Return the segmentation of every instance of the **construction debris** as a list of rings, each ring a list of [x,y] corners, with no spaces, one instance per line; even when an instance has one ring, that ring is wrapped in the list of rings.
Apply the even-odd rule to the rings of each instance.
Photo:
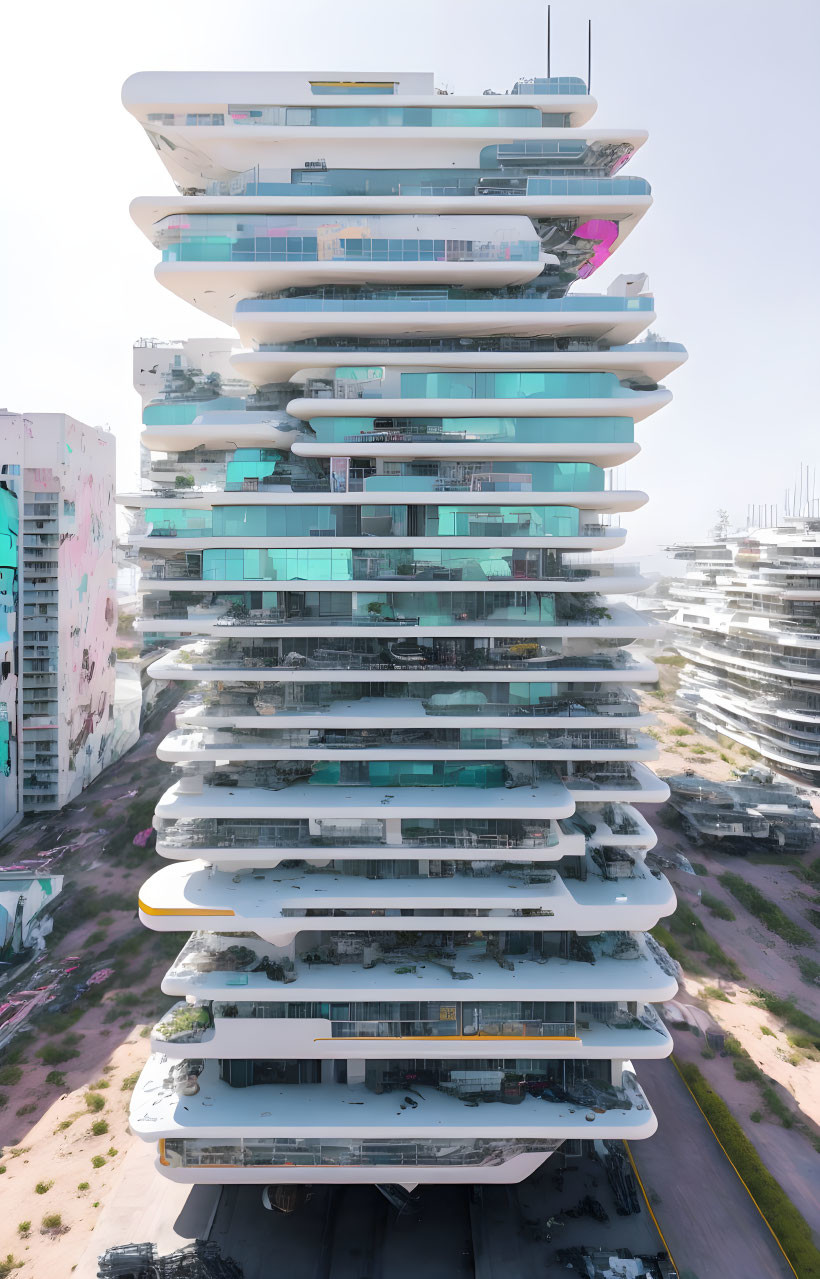
[[[217,1244],[197,1239],[191,1244],[163,1257],[158,1256],[154,1243],[126,1244],[109,1249],[98,1258],[98,1279],[242,1279],[243,1271],[232,1259],[223,1257]]]
[[[820,824],[814,813],[808,796],[791,783],[775,779],[773,774],[764,769],[750,768],[733,782],[715,782],[700,776],[692,770],[664,778],[672,790],[668,805],[680,815],[682,830],[693,844],[718,843],[722,849],[743,854],[754,851],[757,846],[788,852],[802,852],[810,848],[820,836]]]

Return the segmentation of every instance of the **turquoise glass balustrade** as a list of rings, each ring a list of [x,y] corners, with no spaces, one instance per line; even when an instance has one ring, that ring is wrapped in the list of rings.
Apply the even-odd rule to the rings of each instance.
[[[146,507],[144,514],[145,523],[151,526],[155,535],[166,534],[172,536],[180,534],[194,536],[203,536],[210,535],[212,531],[212,513],[208,511],[179,508],[156,508]]]
[[[373,418],[328,418],[312,418],[310,424],[319,443],[364,442],[378,442],[388,434],[400,439],[451,437],[453,442],[512,442],[524,444],[633,442],[634,438],[634,421],[629,417],[563,418],[463,417],[448,419],[399,419],[377,429]]]
[[[498,548],[483,548],[472,550],[432,548],[405,548],[395,549],[334,547],[327,548],[205,548],[202,553],[202,579],[218,581],[248,580],[295,581],[342,581],[429,576],[434,579],[437,573],[445,578],[467,581],[513,578],[536,579],[539,552]]]
[[[460,764],[456,762],[430,761],[363,761],[356,767],[340,762],[326,762],[315,765],[308,784],[325,786],[358,785],[378,787],[407,786],[462,787],[483,789],[503,787],[507,772],[501,764]]]
[[[551,536],[566,537],[578,534],[579,511],[575,508],[543,506],[486,506],[431,505],[414,508],[411,518],[406,505],[366,504],[360,506],[215,506],[212,512],[146,508],[145,519],[157,531],[165,529],[219,537],[306,537],[320,534],[362,536],[408,536],[409,517],[414,520],[414,534],[418,536]]]
[[[414,372],[401,374],[401,398],[614,398],[620,396],[635,396],[636,392],[623,387],[615,374],[606,372],[524,371],[498,372],[465,371],[461,372]]]
[[[216,397],[211,399],[192,401],[176,400],[150,404],[143,411],[142,420],[144,425],[183,425],[192,423],[196,417],[214,414],[215,420],[221,411],[240,411],[246,409],[246,400],[238,397]]]

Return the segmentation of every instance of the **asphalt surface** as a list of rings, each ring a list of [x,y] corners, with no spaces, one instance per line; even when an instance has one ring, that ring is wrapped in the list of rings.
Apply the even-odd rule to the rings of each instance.
[[[793,1274],[749,1196],[722,1151],[671,1061],[640,1061],[639,1079],[658,1118],[659,1132],[650,1139],[630,1144],[633,1158],[682,1279],[793,1279]]]

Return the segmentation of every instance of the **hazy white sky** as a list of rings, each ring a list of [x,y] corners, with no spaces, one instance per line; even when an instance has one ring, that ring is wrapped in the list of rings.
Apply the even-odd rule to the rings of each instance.
[[[818,59],[820,4],[809,0],[553,0],[553,74],[586,74],[586,18],[593,19],[592,90],[600,105],[595,124],[647,127],[651,138],[628,170],[651,181],[656,204],[596,281],[601,289],[620,271],[647,271],[657,301],[657,331],[688,346],[691,361],[669,380],[676,402],[639,428],[643,450],[619,481],[650,493],[650,506],[629,517],[630,551],[649,554],[662,542],[705,532],[719,506],[744,523],[748,502],[780,502],[801,461],[817,462],[816,405],[811,382],[818,358]],[[0,404],[19,411],[64,411],[116,431],[122,482],[134,480],[141,412],[131,385],[131,343],[138,336],[172,338],[229,332],[164,291],[152,278],[157,252],[132,225],[127,210],[131,197],[174,189],[138,124],[120,107],[120,83],[133,71],[145,69],[244,69],[435,70],[438,83],[463,94],[510,87],[519,75],[545,74],[545,3],[534,0],[199,0],[46,0],[3,7],[3,193],[1,202],[3,306],[0,318]]]

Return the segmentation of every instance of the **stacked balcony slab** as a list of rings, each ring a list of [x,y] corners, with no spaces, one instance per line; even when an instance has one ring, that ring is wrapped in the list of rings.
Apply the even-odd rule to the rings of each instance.
[[[820,519],[794,515],[775,527],[752,529],[708,543],[670,547],[676,559],[688,561],[685,577],[669,589],[679,607],[671,619],[676,631],[676,646],[688,665],[682,670],[678,700],[682,710],[708,733],[755,751],[773,771],[815,788],[820,781]]]
[[[660,381],[686,358],[682,347],[645,336],[655,312],[641,276],[620,276],[604,295],[571,289],[604,264],[650,205],[648,184],[618,172],[646,135],[588,127],[596,105],[578,79],[519,82],[508,97],[441,97],[429,75],[136,75],[123,100],[147,131],[181,194],[134,201],[133,218],[162,252],[157,279],[200,310],[235,327],[242,349],[229,357],[233,386],[200,344],[161,355],[138,349],[150,491],[124,496],[143,570],[145,637],[162,648],[151,673],[193,686],[159,752],[178,774],[156,809],[157,849],[167,864],[144,884],[139,909],[149,928],[191,934],[162,985],[178,1001],[158,1025],[132,1107],[133,1130],[159,1144],[158,1167],[185,1182],[512,1182],[527,1176],[565,1140],[651,1135],[656,1124],[631,1063],[668,1054],[672,1044],[652,1005],[675,992],[674,968],[645,931],[675,908],[670,884],[644,861],[656,838],[634,805],[668,796],[647,765],[655,753],[634,689],[656,677],[652,664],[628,653],[647,626],[620,599],[643,586],[637,568],[608,556],[625,542],[617,517],[647,500],[610,484],[609,470],[637,454],[633,428],[670,398]]]

